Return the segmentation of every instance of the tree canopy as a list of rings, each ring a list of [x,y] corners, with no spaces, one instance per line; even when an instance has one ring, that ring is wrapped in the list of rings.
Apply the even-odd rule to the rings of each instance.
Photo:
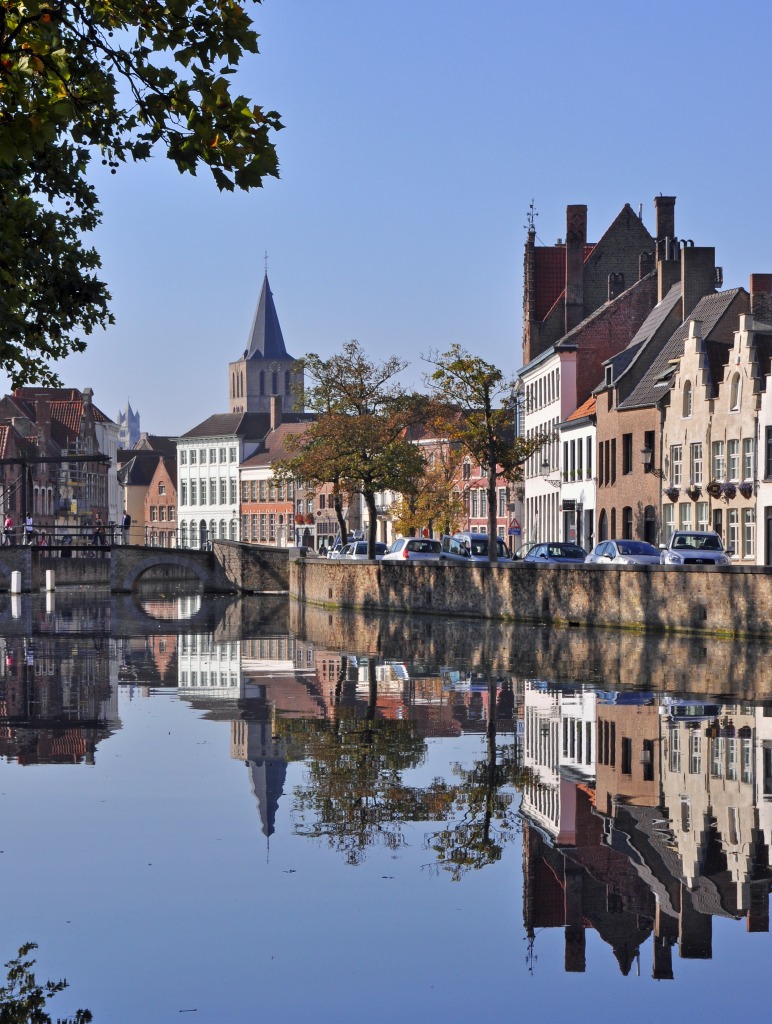
[[[265,110],[231,89],[232,77],[245,54],[257,53],[257,36],[247,12],[234,0],[172,0],[164,5],[129,1],[68,3],[63,0],[0,0],[0,363],[16,386],[32,383],[58,383],[50,362],[85,347],[84,337],[112,322],[107,287],[97,277],[101,259],[83,238],[101,221],[97,195],[87,173],[95,154],[114,173],[123,161],[147,159],[155,148],[163,149],[180,171],[195,174],[199,166],[208,167],[220,189],[260,187],[265,176],[278,176],[278,161],[270,133],[282,127],[277,112]]]
[[[505,377],[501,370],[455,344],[445,353],[431,352],[426,360],[435,368],[426,378],[433,395],[442,402],[448,411],[445,423],[446,436],[457,444],[487,471],[489,558],[494,563],[497,559],[496,535],[497,517],[497,484],[500,479],[511,482],[521,477],[523,463],[535,451],[539,450],[548,439],[542,435],[530,438],[516,436],[514,381]]]
[[[382,362],[372,362],[356,340],[345,344],[341,352],[325,360],[313,353],[302,360],[308,383],[304,396],[306,406],[319,416],[306,431],[288,440],[287,445],[293,452],[292,457],[276,466],[276,471],[314,486],[332,482],[334,504],[343,542],[346,530],[343,514],[343,502],[346,495],[361,493],[368,512],[368,556],[374,557],[377,527],[376,494],[387,490],[410,491],[423,472],[423,460],[419,450],[406,438],[406,429],[415,416],[415,403],[404,395],[395,378],[407,365],[394,356]]]

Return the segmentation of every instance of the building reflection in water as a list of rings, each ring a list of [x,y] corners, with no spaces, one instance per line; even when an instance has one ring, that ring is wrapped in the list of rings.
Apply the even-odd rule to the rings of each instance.
[[[525,763],[531,774],[523,795],[524,922],[531,946],[540,928],[564,928],[566,971],[586,970],[586,930],[592,927],[612,949],[624,975],[637,962],[642,944],[652,937],[652,977],[672,979],[674,950],[684,959],[711,957],[713,917],[744,920],[748,931],[768,931],[770,814],[772,753],[771,704],[712,703],[704,697],[622,693],[564,692],[530,680],[524,689]]]
[[[672,979],[678,959],[706,959],[712,956],[714,918],[743,922],[749,932],[768,932],[772,825],[772,699],[756,700],[748,677],[737,701],[679,693],[605,691],[585,683],[563,685],[505,668],[498,644],[494,674],[479,662],[443,664],[414,633],[402,657],[392,644],[388,656],[334,649],[334,639],[297,638],[276,626],[249,640],[238,637],[238,608],[226,608],[198,632],[181,628],[181,621],[208,611],[197,596],[146,602],[142,611],[156,617],[156,630],[136,630],[135,608],[85,598],[59,599],[44,611],[24,605],[19,629],[0,639],[0,755],[23,764],[94,763],[97,745],[119,728],[118,695],[149,696],[158,688],[173,688],[206,718],[230,723],[230,756],[243,763],[266,843],[279,827],[325,841],[355,864],[376,841],[398,849],[404,823],[423,826],[424,846],[438,867],[461,873],[490,865],[517,836],[512,824],[519,792],[523,866],[523,919],[532,964],[536,963],[540,930],[563,929],[565,971],[588,970],[587,931],[592,929],[611,950],[623,974],[640,969],[644,948],[654,979]],[[406,773],[424,760],[427,740],[455,738],[478,733],[477,760],[430,782]],[[302,781],[287,789],[291,763],[303,762]],[[122,614],[126,634],[113,640],[111,615]]]

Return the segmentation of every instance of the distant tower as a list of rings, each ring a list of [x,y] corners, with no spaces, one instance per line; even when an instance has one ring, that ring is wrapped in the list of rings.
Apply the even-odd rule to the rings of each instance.
[[[303,375],[298,369],[296,360],[287,353],[266,272],[246,351],[240,359],[229,364],[229,412],[247,412],[270,413],[270,401],[272,396],[281,396],[283,412],[302,411]]]
[[[140,416],[139,412],[133,412],[129,401],[125,411],[120,411],[116,420],[119,429],[118,438],[118,447],[121,449],[132,449],[139,440],[141,432],[140,425]]]

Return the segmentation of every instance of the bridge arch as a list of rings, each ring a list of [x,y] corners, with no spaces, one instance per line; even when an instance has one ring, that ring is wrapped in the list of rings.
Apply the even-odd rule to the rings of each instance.
[[[135,590],[142,576],[150,570],[160,568],[174,568],[184,571],[187,576],[196,580],[205,592],[232,592],[238,589],[226,580],[219,565],[215,561],[211,552],[189,549],[171,549],[124,546],[112,548],[111,585],[114,590],[128,592]]]

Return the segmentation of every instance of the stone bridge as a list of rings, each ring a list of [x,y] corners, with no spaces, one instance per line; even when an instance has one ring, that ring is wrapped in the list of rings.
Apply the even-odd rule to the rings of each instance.
[[[38,591],[44,584],[47,570],[54,570],[56,586],[105,586],[115,593],[128,593],[136,590],[141,579],[146,576],[156,582],[178,579],[194,579],[204,593],[224,594],[247,593],[287,594],[289,584],[289,553],[287,549],[217,540],[211,550],[152,547],[129,545],[106,548],[78,548],[64,549],[17,546],[0,546],[0,591],[10,590],[12,572],[21,572],[22,592]]]

